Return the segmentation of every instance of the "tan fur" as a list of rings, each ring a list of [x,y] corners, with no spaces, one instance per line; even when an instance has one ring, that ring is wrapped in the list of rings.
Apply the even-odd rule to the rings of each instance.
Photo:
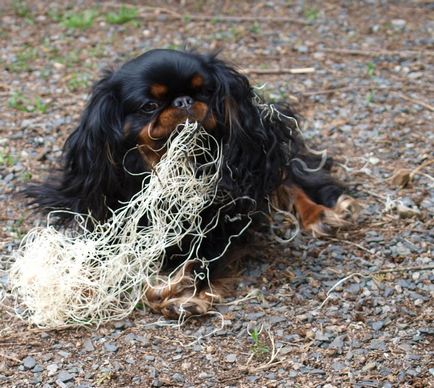
[[[273,194],[271,201],[272,205],[279,209],[295,213],[296,216],[304,230],[314,236],[322,236],[335,234],[339,230],[347,228],[358,215],[360,210],[360,207],[357,201],[347,195],[341,195],[333,208],[329,208],[315,203],[298,187],[281,185]]]
[[[160,100],[162,100],[167,92],[168,90],[169,89],[165,86],[160,84],[153,84],[151,87],[151,94],[156,98]]]
[[[195,102],[190,110],[180,109],[175,107],[171,107],[165,110],[158,118],[153,120],[142,129],[139,135],[138,140],[139,151],[142,155],[149,166],[153,167],[159,162],[166,151],[166,147],[159,142],[159,140],[171,134],[176,127],[187,120],[193,121],[204,122],[204,127],[208,130],[213,128],[216,124],[213,114],[208,115],[208,107],[205,103],[199,102]],[[125,131],[129,131],[129,126],[126,126]]]
[[[187,317],[193,315],[202,315],[207,313],[214,303],[223,301],[225,295],[227,295],[229,290],[229,284],[233,282],[233,279],[227,279],[217,280],[210,284],[199,292],[197,291],[195,281],[191,273],[194,262],[190,260],[170,278],[161,276],[154,285],[148,287],[144,296],[144,301],[154,312],[161,313],[168,319],[176,319],[181,316]]]
[[[347,228],[351,224],[352,220],[356,219],[360,211],[360,206],[356,200],[346,195],[341,195],[333,209],[324,207],[323,213],[321,215],[316,221],[305,226],[305,230],[315,236],[324,236],[334,234],[339,230]]]
[[[203,87],[204,83],[204,80],[202,76],[198,74],[197,74],[192,78],[191,83],[191,87],[194,89],[199,90]]]

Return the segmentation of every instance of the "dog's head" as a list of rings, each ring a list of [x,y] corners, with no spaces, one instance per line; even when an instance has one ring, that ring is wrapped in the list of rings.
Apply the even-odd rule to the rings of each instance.
[[[282,150],[282,144],[287,143],[290,136],[287,126],[258,109],[254,101],[256,96],[246,77],[212,55],[202,55],[192,52],[183,52],[171,50],[151,50],[115,69],[108,70],[100,81],[94,85],[90,100],[78,127],[68,139],[65,146],[64,177],[57,194],[58,201],[52,206],[42,200],[36,200],[45,208],[68,208],[74,211],[84,213],[91,211],[95,218],[102,220],[107,217],[107,207],[114,209],[119,207],[119,201],[127,201],[141,188],[142,180],[129,173],[150,170],[164,153],[167,139],[178,125],[188,120],[198,122],[223,145],[223,162],[221,186],[235,195],[248,195],[255,198],[274,188],[275,182],[281,178],[281,166],[287,152]],[[136,152],[129,152],[136,147]]]
[[[240,122],[239,116],[243,114],[241,106],[246,103],[251,104],[253,95],[246,78],[211,55],[199,55],[194,53],[169,50],[152,50],[127,63],[115,70],[108,71],[103,79],[95,85],[93,95],[82,123],[89,131],[104,133],[110,131],[130,145],[140,145],[148,158],[147,162],[157,163],[164,149],[164,143],[177,126],[187,120],[198,122],[211,133],[218,133],[229,138],[231,128]],[[223,134],[221,130],[229,130]]]
[[[157,163],[164,151],[164,146],[168,138],[179,124],[183,123],[187,120],[198,122],[212,133],[216,129],[219,112],[215,112],[215,107],[220,99],[216,89],[218,78],[216,64],[211,57],[204,57],[189,53],[166,50],[155,50],[146,53],[121,67],[118,71],[113,72],[107,82],[112,85],[115,95],[121,106],[123,126],[123,134],[126,140],[137,144],[141,146],[148,163]]]

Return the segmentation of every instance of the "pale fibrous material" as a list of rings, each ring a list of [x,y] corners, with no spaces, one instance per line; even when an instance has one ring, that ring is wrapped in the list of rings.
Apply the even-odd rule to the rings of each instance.
[[[209,225],[203,225],[200,213],[213,203],[217,194],[220,166],[222,162],[221,145],[199,125],[187,122],[176,129],[166,144],[167,152],[150,172],[143,173],[143,189],[120,209],[113,212],[109,221],[101,224],[94,222],[90,216],[75,216],[79,231],[57,231],[50,223],[50,214],[47,227],[34,229],[23,239],[20,249],[13,253],[10,275],[10,287],[18,303],[33,324],[40,326],[61,326],[74,323],[99,325],[110,320],[124,318],[140,303],[147,287],[152,287],[159,278],[166,249],[178,245],[188,235],[191,242],[184,260],[203,260],[196,253],[205,235],[217,224],[219,211]],[[93,222],[93,228],[85,227]],[[169,275],[164,281],[170,282]]]

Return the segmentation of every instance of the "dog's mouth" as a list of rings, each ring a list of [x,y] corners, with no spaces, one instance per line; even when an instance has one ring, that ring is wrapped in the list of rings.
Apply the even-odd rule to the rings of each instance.
[[[203,123],[194,116],[188,116],[172,128],[160,132],[151,130],[153,129],[149,126],[141,131],[147,130],[145,138],[146,141],[142,141],[144,136],[140,136],[140,141],[137,145],[141,155],[149,167],[154,167],[161,159],[161,158],[166,152],[169,146],[169,143],[173,141],[180,133],[184,129],[185,125],[193,125],[197,128],[203,127]],[[158,137],[154,137],[156,134],[162,134]]]
[[[138,144],[141,149],[141,153],[147,164],[154,165],[159,162],[161,158],[165,153],[167,148],[167,144],[170,139],[177,135],[184,123],[188,122],[193,123],[197,123],[208,131],[212,131],[216,126],[216,120],[214,114],[205,103],[197,101],[187,109],[172,107],[168,108],[157,118],[145,126],[141,131],[138,138]]]

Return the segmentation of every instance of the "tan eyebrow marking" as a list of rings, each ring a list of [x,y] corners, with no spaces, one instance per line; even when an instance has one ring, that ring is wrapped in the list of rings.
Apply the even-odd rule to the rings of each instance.
[[[168,90],[168,89],[166,86],[159,84],[156,83],[151,86],[151,93],[155,98],[159,99],[163,99]]]
[[[202,76],[198,74],[197,74],[192,78],[191,83],[192,90],[193,89],[198,89],[202,88],[204,84],[204,80]]]

